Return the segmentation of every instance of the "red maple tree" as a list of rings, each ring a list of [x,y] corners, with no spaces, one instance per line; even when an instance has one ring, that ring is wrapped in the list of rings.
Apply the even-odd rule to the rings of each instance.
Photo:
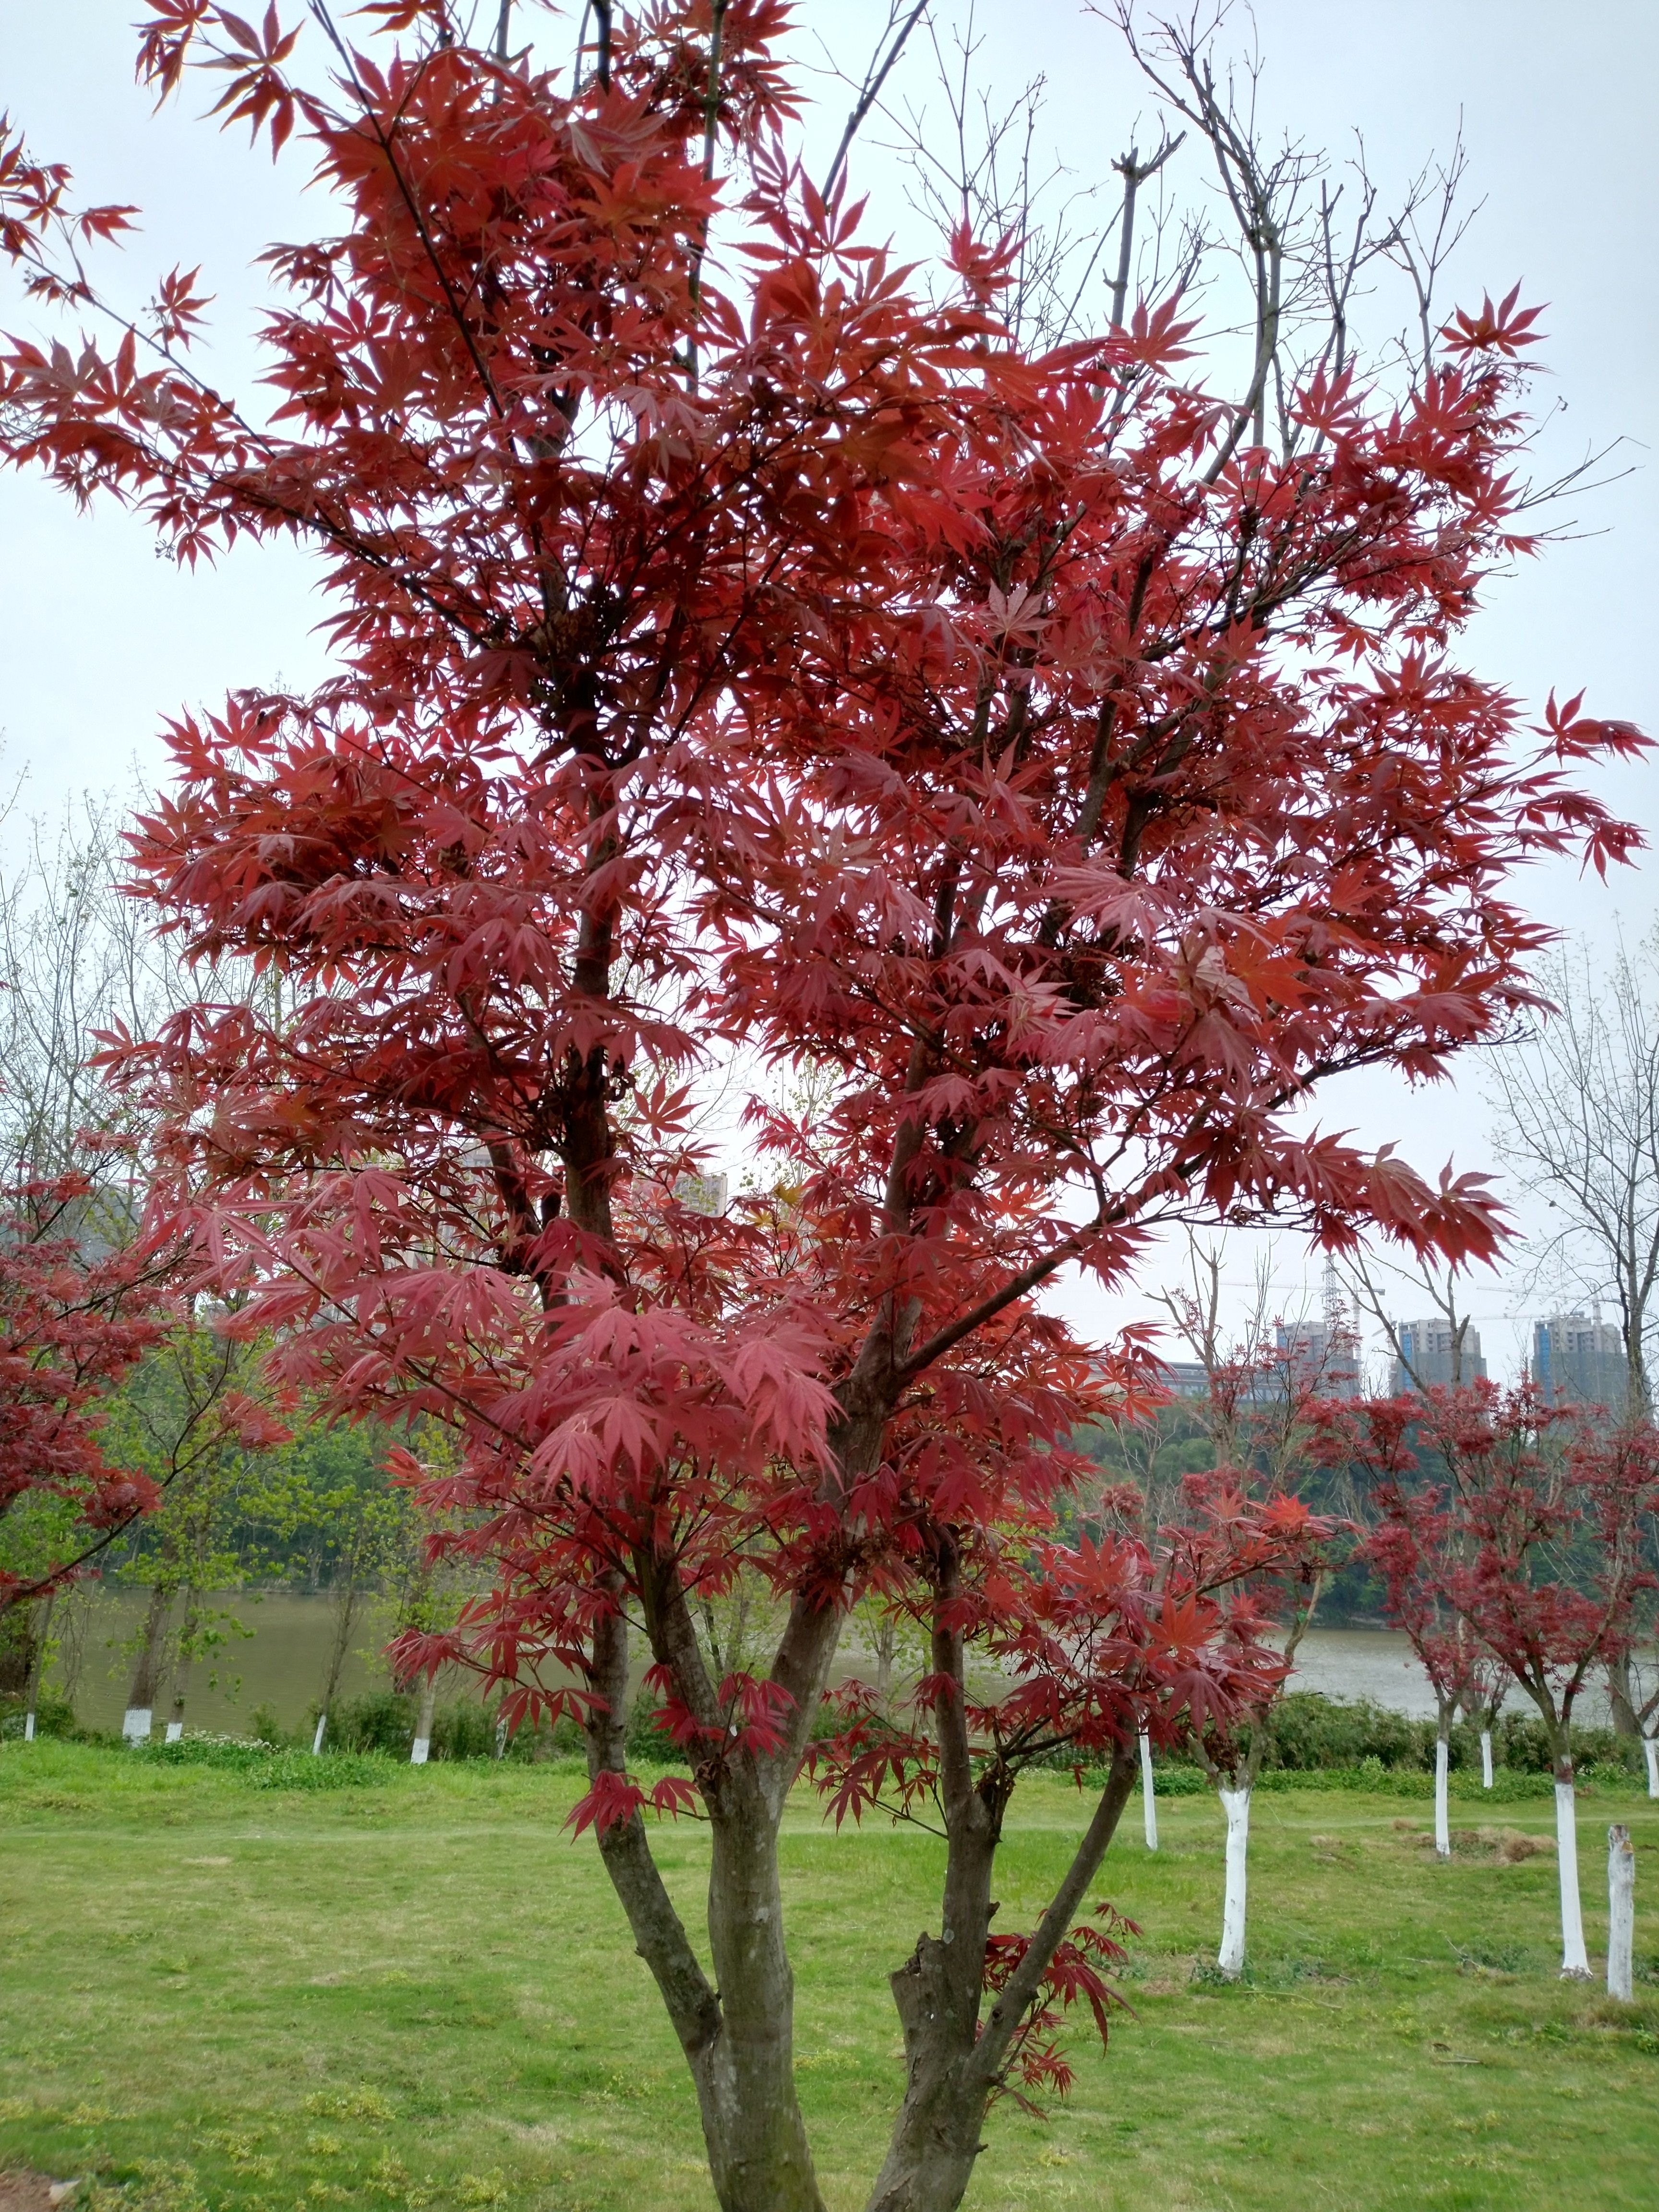
[[[1532,1384],[1505,1393],[1484,1382],[1456,1391],[1430,1390],[1420,1401],[1394,1400],[1343,1410],[1350,1457],[1368,1475],[1380,1524],[1370,1548],[1383,1568],[1395,1613],[1435,1666],[1444,1729],[1446,1696],[1474,1686],[1468,1638],[1484,1650],[1535,1708],[1550,1744],[1556,1791],[1564,1976],[1589,1974],[1578,1893],[1572,1729],[1576,1708],[1590,1683],[1632,1649],[1639,1601],[1656,1586],[1650,1562],[1659,1499],[1659,1440],[1648,1428],[1597,1431],[1569,1407],[1548,1404]]]
[[[33,1527],[10,1561],[0,1560],[0,1613],[52,1595],[159,1501],[156,1489],[145,1475],[110,1464],[100,1436],[105,1394],[163,1335],[173,1317],[155,1250],[140,1239],[115,1248],[86,1233],[86,1204],[94,1185],[84,1173],[22,1179],[0,1192],[0,1516],[33,1507]]]
[[[1133,1779],[1136,1726],[1188,1729],[1237,1701],[1261,1656],[1230,1644],[1217,1589],[1262,1560],[1255,1522],[1233,1523],[1206,1583],[1167,1619],[1146,1601],[1144,1561],[1058,1544],[1073,1428],[1144,1382],[1136,1346],[1094,1360],[1035,1296],[1071,1265],[1117,1285],[1167,1221],[1291,1218],[1336,1243],[1365,1225],[1452,1256],[1490,1251],[1497,1224],[1483,1189],[1291,1127],[1286,1114],[1326,1074],[1377,1064],[1425,1078],[1523,1004],[1536,930],[1494,888],[1517,858],[1580,847],[1600,866],[1631,840],[1571,780],[1576,763],[1639,739],[1553,702],[1534,741],[1509,696],[1447,657],[1485,573],[1511,552],[1519,354],[1534,317],[1510,301],[1448,325],[1441,356],[1396,402],[1376,399],[1330,354],[1287,389],[1284,451],[1255,434],[1267,357],[1237,404],[1188,370],[1194,325],[1170,299],[1066,343],[1023,343],[1000,306],[1017,244],[958,230],[930,297],[781,150],[793,117],[776,0],[660,0],[628,20],[601,5],[582,84],[473,43],[445,0],[386,0],[354,49],[320,5],[322,76],[271,9],[258,27],[205,0],[150,0],[143,66],[167,90],[193,57],[220,74],[224,112],[307,147],[344,228],[272,257],[289,300],[267,328],[276,410],[261,424],[191,369],[192,287],[176,276],[120,339],[7,349],[3,451],[73,490],[135,502],[184,560],[244,536],[305,538],[325,562],[337,672],[309,696],[250,692],[173,727],[175,777],[137,832],[137,875],[187,949],[278,968],[286,1012],[203,1004],[115,1056],[165,1112],[156,1208],[348,1405],[417,1407],[461,1432],[459,1472],[406,1471],[489,1576],[455,1633],[406,1645],[404,1663],[471,1662],[508,1688],[510,1710],[574,1712],[588,1741],[587,1821],[689,2062],[721,2204],[768,2212],[820,2206],[797,2096],[777,1837],[854,1599],[873,1589],[927,1623],[937,1787],[948,1842],[941,1929],[897,1975],[908,2085],[872,2205],[921,2212],[960,2201],[988,2100],[1087,1958],[1073,1922]],[[1008,1797],[1029,1756],[1070,1741],[1107,1773],[1049,1913],[1014,1954],[990,1935],[989,1877]],[[80,234],[118,228],[13,142],[0,160],[0,239],[40,301],[98,315]],[[763,1083],[750,1112],[775,1185],[720,1214],[694,1205],[699,1075],[722,1065],[813,1071],[814,1110],[791,1114]],[[650,1808],[708,1817],[710,1976],[652,1857]],[[690,1779],[630,1777],[623,1740],[631,1638],[644,1632],[663,1717],[693,1754]],[[746,1574],[775,1594],[781,1625],[764,1671],[720,1666],[698,1607]],[[969,1697],[966,1651],[977,1643],[1014,1673],[1010,1717]]]

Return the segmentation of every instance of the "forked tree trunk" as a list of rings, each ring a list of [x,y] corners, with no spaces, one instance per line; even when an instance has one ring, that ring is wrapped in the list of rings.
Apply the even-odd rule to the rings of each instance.
[[[708,1887],[708,1931],[715,1981],[703,1973],[655,1864],[643,1821],[638,1814],[605,1827],[599,1838],[601,1856],[680,2040],[696,2090],[714,2192],[723,2212],[824,2212],[795,2093],[793,2051],[793,1977],[785,1945],[775,1841],[789,1775],[781,1769],[778,1786],[768,1790],[749,1760],[737,1760],[722,1778],[711,1776],[706,1796],[713,1843]],[[594,1633],[592,1686],[599,1699],[586,1722],[590,1777],[625,1772],[625,1720],[628,1679],[628,1627],[620,1614],[599,1624]]]
[[[155,1705],[160,1685],[167,1624],[172,1604],[172,1593],[159,1583],[152,1588],[141,1634],[123,1723],[123,1736],[130,1745],[148,1741],[151,1733]]]
[[[1588,1979],[1590,1971],[1583,1929],[1577,1849],[1576,1802],[1572,1761],[1570,1753],[1558,1750],[1555,1764],[1555,1793],[1559,1894],[1563,1958],[1561,1973],[1563,1978]]]
[[[1252,1789],[1248,1779],[1239,1789],[1220,1789],[1218,1793],[1226,1820],[1223,1926],[1218,1960],[1218,1971],[1229,1978],[1237,1978],[1243,1971],[1245,1953],[1249,1824]]]
[[[1139,1735],[1139,1751],[1143,1801],[1145,1845],[1149,1851],[1156,1852],[1158,1848],[1158,1822],[1153,1764],[1149,1736],[1144,1730]]]
[[[949,1841],[944,1922],[939,1939],[922,1935],[910,1960],[890,1979],[905,2037],[907,2091],[866,2212],[956,2212],[972,2178],[988,2105],[1006,2064],[1046,1965],[1085,1905],[1086,1893],[1133,1787],[1138,1765],[1136,1752],[1127,1748],[1115,1759],[1091,1823],[1022,1962],[980,2022],[983,1965],[994,1905],[988,1894],[1001,1808],[972,1790],[973,1807],[945,1801]]]
[[[1609,1908],[1607,1982],[1609,1996],[1628,2003],[1633,1994],[1634,1854],[1627,1826],[1613,1824],[1608,1830],[1608,1874]]]

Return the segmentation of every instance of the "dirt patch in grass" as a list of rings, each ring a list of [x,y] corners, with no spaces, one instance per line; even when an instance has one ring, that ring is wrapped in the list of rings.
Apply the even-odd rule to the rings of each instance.
[[[38,2172],[15,2170],[0,2174],[0,2212],[58,2212],[58,2209],[70,2207],[82,2184],[76,2179],[60,2181]]]
[[[1454,1856],[1486,1856],[1500,1865],[1516,1865],[1540,1856],[1553,1856],[1558,1849],[1554,1839],[1512,1828],[1484,1826],[1477,1829],[1452,1829],[1449,1836]],[[1392,1824],[1395,1832],[1415,1849],[1433,1850],[1437,1841],[1432,1831],[1420,1829],[1414,1821],[1396,1819]],[[1314,1838],[1316,1845],[1329,1839]]]

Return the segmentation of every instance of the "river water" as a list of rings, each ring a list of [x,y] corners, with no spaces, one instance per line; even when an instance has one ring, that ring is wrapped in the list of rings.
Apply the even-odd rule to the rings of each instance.
[[[269,1705],[286,1728],[297,1729],[319,1692],[333,1626],[327,1596],[243,1593],[219,1601],[246,1634],[232,1636],[212,1662],[198,1664],[192,1680],[185,1721],[191,1729],[243,1733],[256,1706]],[[1434,1698],[1404,1636],[1383,1630],[1334,1629],[1310,1632],[1299,1654],[1294,1685],[1349,1702],[1363,1698],[1414,1717],[1433,1716]],[[131,1663],[130,1642],[146,1600],[144,1592],[91,1594],[76,1601],[74,1634],[79,1653],[66,1652],[58,1674],[71,1673],[74,1703],[83,1723],[112,1729],[119,1725]],[[389,1622],[370,1614],[361,1626],[343,1688],[348,1697],[387,1684],[389,1678],[378,1649],[389,1632]],[[158,1721],[172,1708],[170,1690],[159,1700]],[[447,1698],[463,1693],[459,1686],[440,1692]]]

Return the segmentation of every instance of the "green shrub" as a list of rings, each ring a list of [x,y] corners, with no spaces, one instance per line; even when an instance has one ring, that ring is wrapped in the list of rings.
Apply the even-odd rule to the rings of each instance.
[[[81,1735],[71,1705],[62,1698],[43,1692],[36,1702],[36,1735],[73,1739]],[[27,1702],[24,1694],[0,1696],[0,1740],[21,1739],[26,1726]]]

